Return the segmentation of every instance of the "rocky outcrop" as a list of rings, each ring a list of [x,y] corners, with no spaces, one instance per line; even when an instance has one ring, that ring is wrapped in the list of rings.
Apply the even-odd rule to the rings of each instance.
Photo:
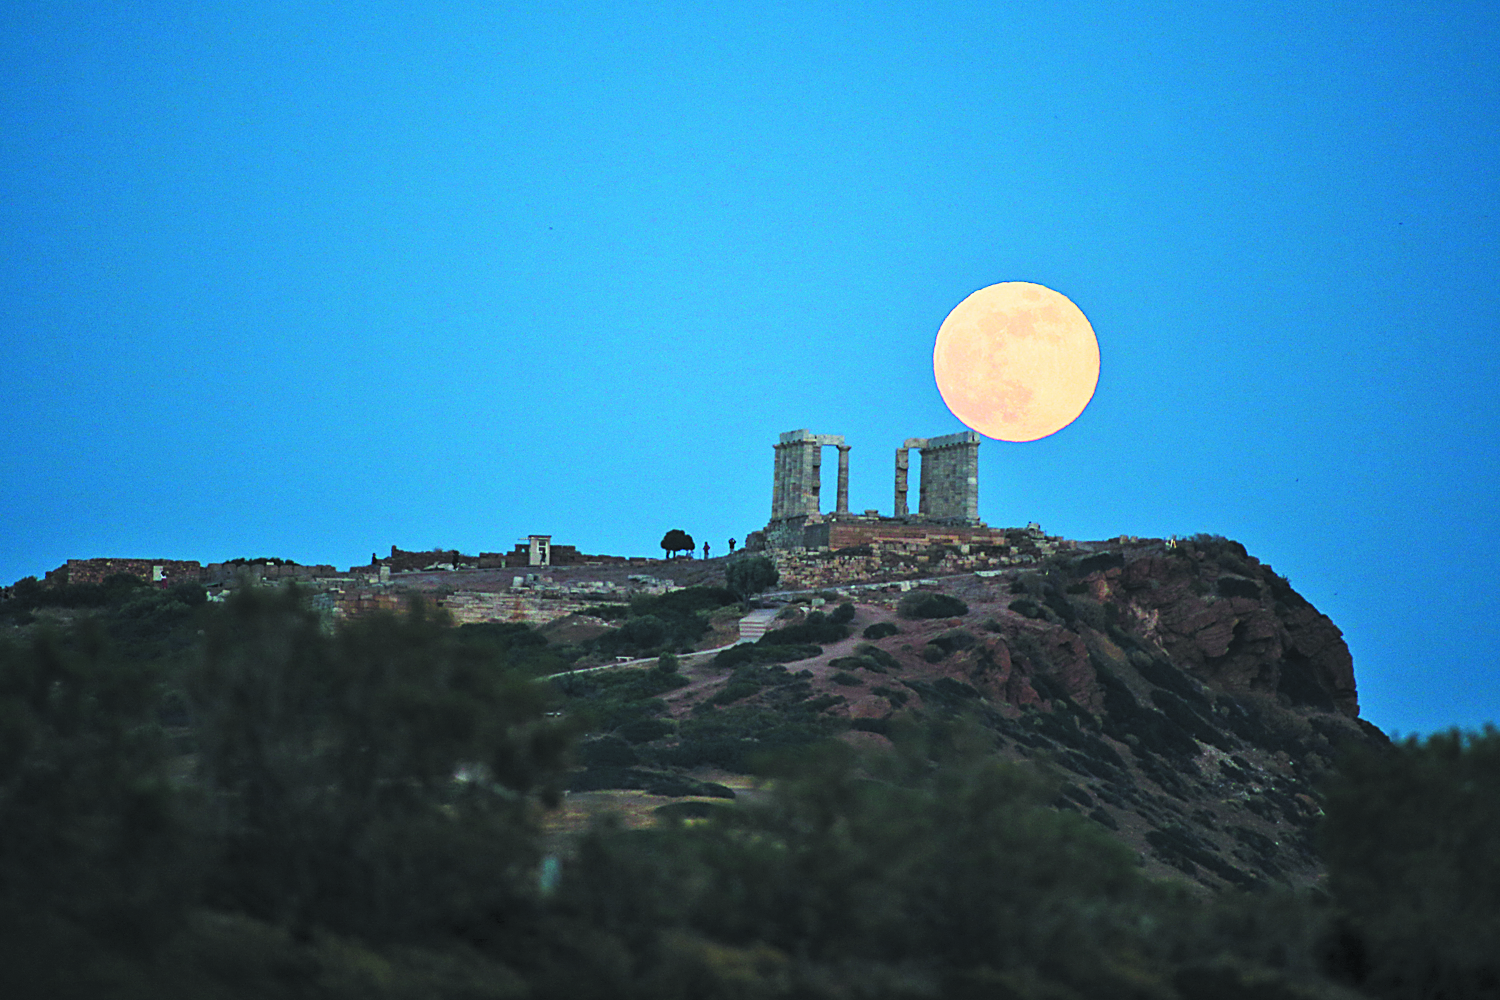
[[[931,585],[967,602],[967,614],[940,620],[903,620],[893,614],[901,594],[860,591],[855,628],[893,621],[899,632],[869,641],[845,639],[816,657],[779,666],[719,672],[706,665],[668,704],[677,734],[639,748],[643,758],[664,767],[706,761],[732,769],[762,747],[784,747],[844,728],[849,739],[880,740],[900,718],[965,714],[993,732],[1000,756],[1041,760],[1063,777],[1057,808],[1077,810],[1132,845],[1155,874],[1182,873],[1211,888],[1314,884],[1322,873],[1311,834],[1321,810],[1321,784],[1344,743],[1384,740],[1378,730],[1360,721],[1352,661],[1338,628],[1270,569],[1229,540],[1202,537],[1170,548],[1162,542],[1081,546],[997,575],[956,577]]]

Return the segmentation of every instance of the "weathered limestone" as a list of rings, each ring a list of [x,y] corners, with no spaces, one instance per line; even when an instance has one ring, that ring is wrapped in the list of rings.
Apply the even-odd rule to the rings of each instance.
[[[899,517],[908,516],[907,494],[908,490],[909,450],[914,447],[921,448],[926,445],[928,439],[916,438],[908,438],[896,452],[894,516]],[[924,478],[926,467],[924,462]]]
[[[839,465],[838,472],[836,513],[843,514],[849,514],[848,501],[849,457],[850,446],[841,443],[837,445]]]
[[[771,520],[753,540],[757,546],[777,550],[827,547],[832,526],[882,519],[876,510],[853,516],[848,507],[849,448],[841,435],[818,435],[804,429],[782,433],[776,448]],[[895,506],[893,521],[984,528],[978,517],[978,433],[968,431],[936,438],[909,438],[896,453]],[[824,515],[819,508],[821,450],[829,445],[839,449],[838,494],[834,512]],[[920,448],[922,459],[919,508],[916,516],[910,513],[907,501],[910,448]]]
[[[840,448],[839,510],[847,512],[847,447],[841,435],[816,435],[805,429],[782,433],[775,447],[776,456],[772,508],[772,520],[818,515],[820,498],[821,452],[826,445]]]
[[[922,458],[919,513],[935,520],[978,524],[978,450],[980,439],[976,431],[965,432],[928,439],[920,446]]]

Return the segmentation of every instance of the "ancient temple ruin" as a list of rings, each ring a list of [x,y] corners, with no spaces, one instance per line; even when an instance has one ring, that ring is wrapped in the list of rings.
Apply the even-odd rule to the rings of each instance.
[[[931,438],[908,438],[896,452],[893,516],[887,517],[872,509],[856,515],[849,510],[848,493],[851,448],[842,435],[815,434],[805,428],[780,434],[775,450],[771,521],[751,542],[775,549],[822,548],[866,544],[874,535],[923,539],[936,532],[946,539],[983,535],[990,531],[978,517],[978,451],[980,436],[972,431]],[[827,446],[838,449],[837,496],[834,511],[824,514],[821,508],[822,452]],[[913,514],[907,507],[910,452],[914,447],[920,454],[920,475],[917,511]]]
[[[907,505],[909,449],[917,448],[921,457],[918,514],[935,521],[978,525],[978,450],[980,438],[976,432],[967,431],[935,438],[909,438],[896,452],[894,515],[899,518],[909,516]],[[841,484],[846,470],[841,464]]]

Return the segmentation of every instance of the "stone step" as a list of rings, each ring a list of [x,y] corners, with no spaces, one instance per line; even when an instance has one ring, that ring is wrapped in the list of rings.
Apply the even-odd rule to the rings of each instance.
[[[760,609],[751,612],[739,620],[739,638],[736,644],[740,644],[756,641],[767,632],[777,613],[777,609]]]

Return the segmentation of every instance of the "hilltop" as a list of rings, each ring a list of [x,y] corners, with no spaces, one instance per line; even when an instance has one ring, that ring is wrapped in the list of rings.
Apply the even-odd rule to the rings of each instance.
[[[558,681],[577,701],[609,706],[583,753],[590,766],[574,780],[577,790],[610,787],[726,795],[759,750],[791,747],[829,734],[856,743],[881,742],[902,719],[968,715],[992,732],[999,756],[1044,761],[1064,778],[1055,806],[1080,811],[1128,843],[1155,874],[1187,875],[1207,886],[1308,885],[1322,874],[1309,834],[1321,811],[1320,784],[1344,743],[1385,742],[1379,730],[1360,719],[1352,661],[1339,629],[1270,568],[1229,540],[1202,536],[1173,546],[1158,542],[1091,543],[1002,571],[849,588],[773,595],[765,603],[781,611],[775,626],[754,648],[795,650],[733,665],[734,656],[691,659],[673,679],[632,668]],[[925,597],[955,597],[964,613],[915,618]],[[823,615],[842,602],[852,605],[853,619],[841,630]]]

